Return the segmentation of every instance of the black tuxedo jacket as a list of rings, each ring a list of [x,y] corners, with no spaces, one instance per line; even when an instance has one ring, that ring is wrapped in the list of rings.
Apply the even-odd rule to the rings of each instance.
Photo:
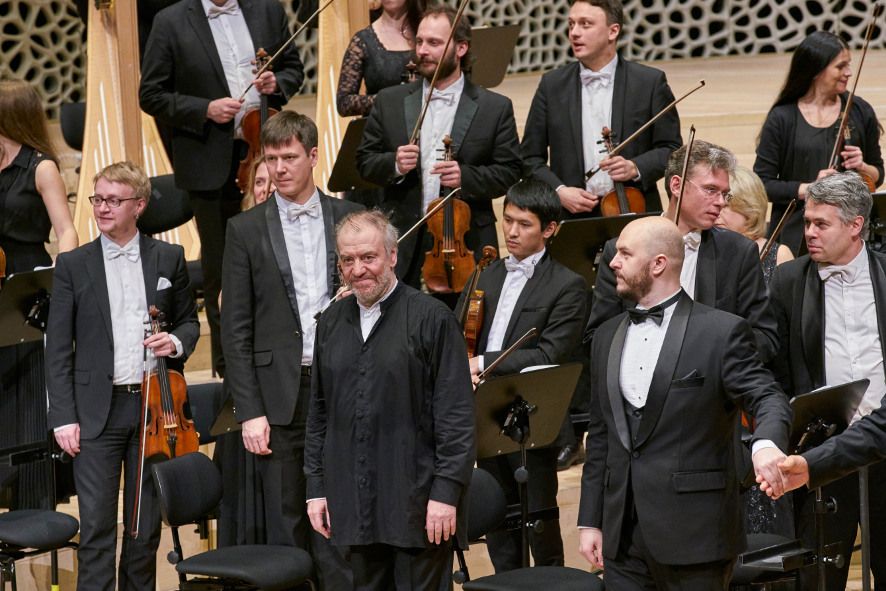
[[[46,336],[46,381],[49,394],[49,427],[53,428],[79,422],[83,439],[95,439],[101,434],[107,421],[111,403],[114,367],[114,347],[110,307],[103,252],[99,238],[72,251],[59,255],[54,272],[52,298]],[[140,239],[140,250],[147,306],[155,305],[164,313],[169,324],[167,330],[181,341],[183,352],[179,359],[168,358],[169,368],[181,371],[185,360],[193,351],[199,335],[199,325],[186,269],[183,248],[142,235]],[[160,278],[168,279],[170,287],[158,290]]]
[[[739,316],[747,320],[752,328],[761,359],[767,363],[778,351],[777,329],[776,322],[768,302],[768,297],[759,260],[759,251],[755,243],[732,231],[715,228],[701,232],[702,240],[699,248],[694,299],[701,303]],[[621,313],[630,304],[617,296],[615,276],[609,265],[616,253],[616,239],[611,239],[604,247],[602,259],[598,267],[593,296],[593,301],[585,339],[593,339],[595,329],[605,321]]]
[[[219,125],[206,117],[210,101],[231,95],[206,16],[200,0],[183,0],[157,13],[142,62],[139,104],[144,111],[172,128],[172,155],[176,185],[183,190],[216,190],[228,180],[232,165],[234,121]],[[239,5],[250,33],[255,50],[263,48],[272,56],[290,36],[288,20],[279,0],[240,0]],[[279,109],[299,90],[304,77],[302,63],[293,44],[273,64],[279,92],[268,97],[270,106]]]
[[[818,274],[818,265],[806,255],[777,267],[770,284],[770,302],[777,324],[781,353],[772,363],[773,370],[786,392],[792,396],[809,392],[825,385],[824,336],[825,315],[823,283]],[[878,310],[886,303],[886,254],[867,249],[874,295]],[[881,350],[886,344],[886,315],[878,313],[876,320],[880,336]],[[883,354],[886,359],[886,349]]]
[[[455,116],[451,133],[454,158],[460,164],[462,183],[458,196],[471,206],[471,228],[476,236],[495,240],[476,245],[496,244],[495,221],[491,200],[505,194],[506,190],[520,178],[521,164],[516,126],[510,99],[476,85],[466,78]],[[396,148],[406,144],[422,109],[422,80],[414,83],[384,89],[378,93],[357,152],[357,167],[362,177],[384,187],[382,209],[392,214],[392,221],[401,233],[413,226],[425,213],[422,209],[421,165],[401,178],[395,172]],[[411,267],[412,259],[418,252],[415,235],[399,245],[397,266],[398,276]]]
[[[271,425],[287,425],[292,421],[298,396],[311,394],[299,392],[302,351],[302,330],[294,283],[276,200],[272,195],[266,202],[236,216],[228,222],[222,274],[221,338],[226,364],[225,381],[234,399],[236,419],[240,422],[265,415]],[[325,231],[327,280],[331,299],[340,285],[336,262],[335,226],[347,213],[363,208],[356,204],[321,194],[320,199]]]
[[[505,350],[531,328],[536,328],[539,333],[510,355],[495,368],[493,375],[516,373],[526,367],[537,365],[558,364],[569,361],[579,343],[587,312],[586,285],[584,279],[545,254],[537,264],[534,274],[527,281],[517,301],[509,322],[502,346]],[[481,274],[477,287],[484,292],[484,319],[477,343],[477,353],[483,355],[487,367],[501,355],[502,351],[486,351],[489,334],[507,273],[503,260],[499,259],[490,264]],[[463,293],[460,302],[461,306],[467,294]]]
[[[580,64],[576,61],[544,74],[533,98],[520,147],[524,163],[524,175],[531,175],[555,188],[561,185],[584,188],[585,182],[582,130]],[[619,56],[614,80],[611,128],[615,138],[620,142],[628,137],[675,99],[662,71],[625,60]],[[659,120],[624,149],[621,155],[636,164],[641,176],[639,183],[627,183],[639,188],[645,194],[647,211],[661,211],[661,202],[655,182],[663,177],[669,154],[682,145],[679,117],[675,108]]]
[[[749,325],[742,318],[695,302],[685,294],[676,304],[654,372],[642,420],[632,440],[625,413],[619,379],[628,321],[626,312],[602,324],[593,340],[591,359],[592,399],[578,525],[602,529],[604,558],[614,559],[621,541],[622,526],[631,497],[652,558],[663,564],[691,564],[731,559],[744,549],[735,448],[740,407],[758,420],[754,438],[771,440],[783,450],[787,446],[791,415],[787,399],[758,357]]]

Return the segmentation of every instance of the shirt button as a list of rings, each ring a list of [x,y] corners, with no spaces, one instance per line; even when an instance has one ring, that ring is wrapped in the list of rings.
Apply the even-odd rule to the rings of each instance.
[[[640,457],[640,453],[639,451],[636,451],[632,452],[632,457],[634,458],[638,458]]]
[[[366,369],[364,368],[360,368],[359,373],[361,375],[365,375],[366,371]]]
[[[368,350],[368,346],[364,344],[361,348],[362,353],[363,352],[366,352]]]
[[[355,415],[357,419],[361,419],[364,415],[363,411],[359,410],[357,410],[355,414]]]
[[[365,463],[366,459],[366,456],[364,455],[360,455],[358,458],[358,462],[362,464]]]
[[[360,480],[360,484],[363,486],[366,486],[368,482],[367,478],[366,477],[362,477]]]

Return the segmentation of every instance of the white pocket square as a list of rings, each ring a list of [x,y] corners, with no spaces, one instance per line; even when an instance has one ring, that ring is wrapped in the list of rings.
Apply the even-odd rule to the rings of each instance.
[[[169,288],[173,285],[171,283],[167,278],[163,277],[159,277],[156,290],[158,291]]]

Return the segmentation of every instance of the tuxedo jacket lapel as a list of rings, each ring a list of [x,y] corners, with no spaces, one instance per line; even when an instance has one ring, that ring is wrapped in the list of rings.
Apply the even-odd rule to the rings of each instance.
[[[190,0],[188,19],[190,25],[194,31],[195,35],[203,45],[207,58],[218,81],[224,88],[228,87],[227,82],[211,30],[209,26],[207,18],[200,0]],[[244,20],[246,17],[246,12],[244,12]],[[247,19],[247,25],[249,28],[249,22]]]
[[[620,441],[626,450],[632,449],[629,427],[625,416],[623,398],[620,387],[620,377],[621,363],[626,335],[629,322],[626,314],[615,332],[610,348],[606,370],[606,387],[618,437]]]
[[[814,386],[819,387],[825,384],[824,367],[824,334],[825,314],[823,296],[823,283],[818,274],[817,264],[810,259],[808,262],[801,306],[801,331],[802,343],[807,369]]]
[[[583,179],[585,171],[583,144],[582,115],[582,84],[580,78],[579,71],[580,67],[578,62],[575,62],[574,67],[566,69],[567,77],[564,87],[566,89],[567,101],[568,123],[564,122],[564,124],[572,135],[576,161],[581,169],[581,175]],[[557,113],[552,113],[552,116],[557,117]]]
[[[623,134],[624,128],[624,106],[627,82],[626,77],[626,68],[621,58],[619,56],[613,82],[613,97],[611,111],[611,128],[615,142],[622,142],[625,138]]]
[[[86,261],[86,268],[89,282],[92,287],[96,297],[96,302],[105,326],[108,336],[110,342],[113,343],[113,333],[111,321],[110,307],[107,281],[105,273],[104,260],[104,256],[99,237],[89,244],[89,251]]]
[[[525,305],[527,300],[538,287],[547,283],[547,276],[551,266],[548,254],[546,253],[537,264],[534,271],[532,277],[528,279],[517,300],[507,326],[503,342],[505,346],[509,346],[519,338],[522,334],[517,335],[513,334],[522,309]]]
[[[148,307],[156,304],[156,299],[158,279],[158,273],[159,263],[158,258],[159,254],[153,242],[148,240],[146,236],[142,234],[140,237],[140,255],[145,289],[146,303]],[[159,310],[166,313],[170,310]]]
[[[693,304],[693,300],[684,293],[677,303],[666,333],[664,341],[653,375],[644,411],[636,441],[636,447],[641,446],[653,431],[664,407],[680,354]]]
[[[403,100],[404,118],[404,122],[406,133],[408,139],[412,133],[421,112],[423,106],[422,87],[422,82],[416,82],[412,91],[407,94]]]
[[[483,327],[477,345],[477,351],[482,352],[486,350],[489,333],[497,308],[500,298],[501,292],[506,276],[507,272],[502,261],[499,260],[492,263],[489,268],[485,271],[481,279],[488,277],[488,281],[483,281],[484,289],[483,303],[484,311],[484,316]]]
[[[697,256],[696,276],[694,300],[715,308],[717,296],[716,291],[717,279],[716,248],[711,230],[706,230],[700,233],[702,237]]]
[[[300,326],[300,318],[294,284],[281,222],[276,200],[272,195],[268,200],[265,210],[265,217],[268,228],[269,239],[280,274],[283,281],[293,314]]]
[[[458,152],[461,147],[475,115],[478,109],[478,105],[476,101],[477,91],[475,87],[466,78],[463,92],[459,99],[459,103],[454,117],[450,135],[453,147],[453,157],[457,159]]]
[[[874,255],[873,251],[868,248],[869,266],[873,288],[877,318],[878,331],[880,339],[881,351],[884,359],[886,359],[886,318],[881,310],[881,306],[886,302],[886,269],[884,269],[880,259]],[[884,364],[884,372],[886,372],[886,364]]]
[[[335,227],[337,220],[334,219],[333,209],[331,199],[333,199],[320,191],[320,200],[324,229],[326,250],[327,283],[329,290],[329,297],[333,298],[339,287],[338,282],[336,246],[335,233]]]

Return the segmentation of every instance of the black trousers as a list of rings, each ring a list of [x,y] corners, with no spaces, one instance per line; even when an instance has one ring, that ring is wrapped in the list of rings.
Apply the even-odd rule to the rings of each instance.
[[[451,540],[433,548],[399,548],[383,544],[350,547],[350,561],[354,577],[353,591],[441,591],[451,588],[451,579],[453,555]]]
[[[292,423],[285,426],[272,425],[269,446],[272,451],[270,455],[256,456],[257,472],[264,502],[265,527],[268,544],[296,546],[310,551],[314,560],[320,582],[321,589],[329,591],[349,590],[352,585],[352,578],[348,564],[334,546],[314,531],[306,514],[306,480],[304,474],[304,441],[310,389],[310,376],[301,375],[299,395]]]
[[[637,521],[632,503],[628,514],[633,514],[633,518],[626,517],[622,541],[615,560],[604,560],[604,578],[607,589],[614,589],[620,591],[725,591],[729,585],[735,560],[722,561],[689,565],[667,565],[656,562],[652,557],[642,534],[642,527]]]
[[[828,590],[845,588],[849,570],[851,550],[855,543],[859,520],[858,475],[852,474],[823,487],[823,498],[833,497],[837,502],[838,512],[825,515],[824,524],[826,544],[839,543],[845,560],[844,568],[839,569],[828,565],[826,584]],[[868,467],[869,498],[870,502],[871,568],[875,583],[875,588],[881,591],[886,588],[886,462],[881,462]],[[807,548],[815,548],[817,543],[813,514],[814,492],[802,489],[794,495],[795,510],[798,519],[797,534]],[[800,577],[802,590],[818,591],[818,568],[813,566],[801,570]]]
[[[529,511],[556,508],[558,483],[557,468],[557,446],[527,451],[527,468],[529,472],[528,491]],[[534,564],[538,566],[564,566],[564,553],[558,518],[544,521],[544,529],[540,534],[530,530],[529,542]],[[497,531],[486,534],[489,555],[497,573],[522,568],[522,539],[520,531]],[[519,504],[519,489],[513,474],[520,464],[519,452],[478,460],[478,466],[492,474],[503,488],[509,505]]]
[[[90,440],[80,439],[81,452],[74,459],[74,477],[79,502],[80,522],[80,544],[78,552],[78,590],[115,590],[115,569],[118,497],[122,465],[124,484],[124,530],[116,589],[125,590],[153,590],[155,586],[157,548],[160,540],[160,521],[159,508],[150,474],[150,467],[146,465],[141,482],[137,482],[139,435],[140,397],[136,394],[114,394],[106,427],[98,438]],[[131,537],[134,496],[137,486],[141,486],[141,513],[137,538]]]

